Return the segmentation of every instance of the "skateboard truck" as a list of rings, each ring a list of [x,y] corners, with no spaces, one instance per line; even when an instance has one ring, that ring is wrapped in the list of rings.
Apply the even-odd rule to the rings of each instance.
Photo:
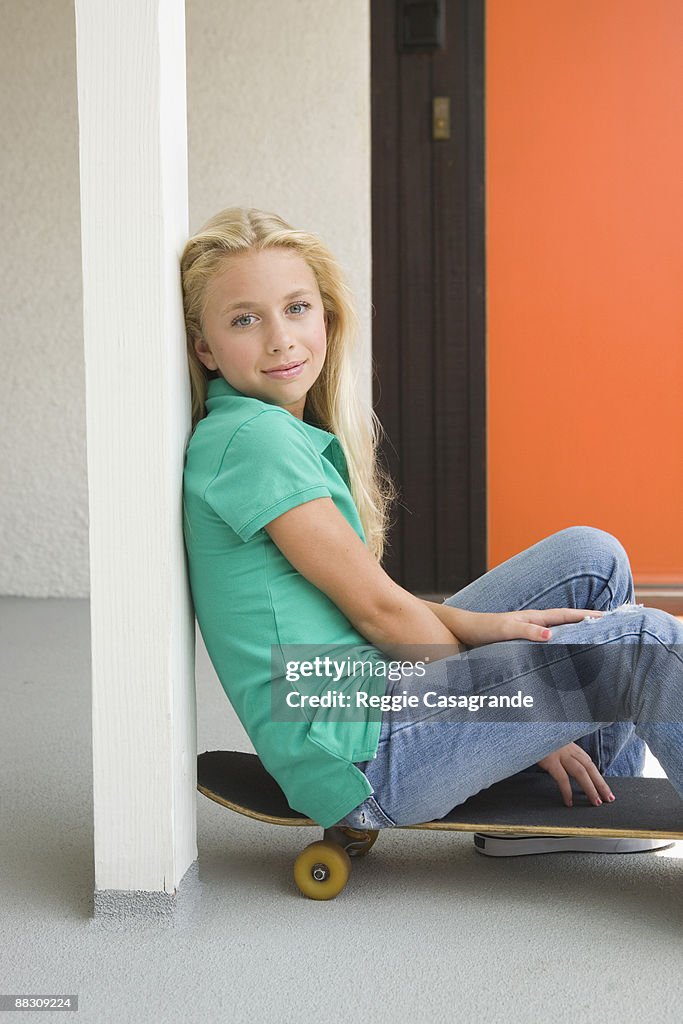
[[[324,831],[324,841],[334,842],[342,846],[351,857],[366,855],[378,837],[378,830],[358,830],[348,826],[332,826]]]

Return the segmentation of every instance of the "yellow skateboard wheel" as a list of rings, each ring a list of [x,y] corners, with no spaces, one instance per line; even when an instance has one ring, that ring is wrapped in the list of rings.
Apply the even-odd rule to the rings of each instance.
[[[345,887],[351,871],[351,861],[345,850],[339,844],[323,841],[317,841],[306,847],[299,855],[294,864],[294,879],[301,893],[306,897],[317,900],[327,900],[335,898]]]

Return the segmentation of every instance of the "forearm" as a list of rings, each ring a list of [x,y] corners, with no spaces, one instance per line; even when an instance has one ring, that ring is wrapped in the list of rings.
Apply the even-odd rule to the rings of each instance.
[[[392,658],[411,661],[436,661],[461,652],[464,648],[446,622],[431,609],[440,607],[421,600],[397,586],[392,601],[377,611],[360,625],[360,632],[372,643]]]
[[[422,604],[426,606],[440,621],[444,625],[455,635],[458,636],[458,617],[461,610],[445,604],[436,603],[422,599],[420,599]]]

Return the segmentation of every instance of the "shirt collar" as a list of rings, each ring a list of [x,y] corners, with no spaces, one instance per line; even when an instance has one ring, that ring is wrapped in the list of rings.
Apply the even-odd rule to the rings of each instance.
[[[228,397],[243,399],[248,402],[252,401],[267,405],[276,403],[268,403],[264,400],[250,398],[235,388],[222,377],[218,377],[209,380],[207,384],[207,408],[208,412],[217,404],[215,400]],[[336,435],[315,426],[290,414],[295,421],[303,428],[315,445],[317,451],[321,453],[334,441],[339,445],[340,443]]]

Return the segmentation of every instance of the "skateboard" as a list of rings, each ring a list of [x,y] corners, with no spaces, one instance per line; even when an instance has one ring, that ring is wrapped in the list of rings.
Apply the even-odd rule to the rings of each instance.
[[[556,782],[543,772],[526,772],[508,778],[474,795],[440,819],[396,828],[407,829],[534,834],[683,839],[683,804],[667,778],[610,777],[609,784],[618,799],[597,807],[590,804],[584,793],[574,793],[574,807],[568,809],[561,801]],[[272,776],[268,774],[257,755],[238,751],[206,751],[197,757],[197,789],[210,799],[242,815],[271,824],[301,827],[319,827],[316,822],[289,807],[284,793]],[[302,895],[315,900],[330,900],[344,889],[351,872],[351,859],[367,854],[378,837],[378,830],[361,830],[336,825],[324,830],[323,839],[309,844],[297,857],[294,864],[294,880]]]

